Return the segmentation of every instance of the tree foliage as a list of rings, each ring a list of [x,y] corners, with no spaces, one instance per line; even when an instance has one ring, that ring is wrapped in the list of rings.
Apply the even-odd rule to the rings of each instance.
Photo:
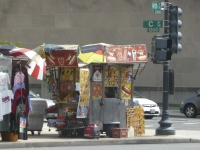
[[[17,47],[22,48],[23,47],[24,49],[24,46],[22,46],[21,42],[17,42],[14,44],[13,42],[5,40],[4,41],[0,40],[0,45],[5,45],[14,46],[15,45]]]

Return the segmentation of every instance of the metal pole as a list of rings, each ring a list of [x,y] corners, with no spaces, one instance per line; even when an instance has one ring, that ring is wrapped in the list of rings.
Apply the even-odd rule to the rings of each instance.
[[[156,129],[156,135],[175,135],[175,130],[171,127],[172,123],[169,119],[168,106],[168,100],[169,92],[168,94],[169,88],[169,61],[165,61],[164,63],[163,61],[163,104],[162,119],[158,122],[160,125],[161,126]],[[165,3],[167,3],[167,10],[165,10],[165,14],[164,19],[165,23],[164,30],[164,35],[167,35],[169,32],[169,0],[165,0]]]

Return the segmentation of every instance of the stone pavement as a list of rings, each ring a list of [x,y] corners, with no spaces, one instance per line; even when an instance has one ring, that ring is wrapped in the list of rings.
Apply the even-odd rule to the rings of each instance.
[[[200,131],[182,130],[176,130],[176,134],[174,135],[155,135],[155,129],[145,129],[145,133],[144,135],[130,138],[108,138],[104,135],[103,135],[98,139],[94,139],[76,138],[68,137],[60,138],[57,131],[53,128],[52,127],[50,132],[46,122],[44,122],[43,128],[41,133],[39,136],[35,131],[35,135],[31,135],[31,132],[28,132],[28,140],[19,140],[16,142],[10,142],[0,141],[0,149],[13,148],[35,147],[56,147],[73,146],[77,146],[98,145],[109,145],[130,144],[158,144],[165,143],[192,143],[196,142],[200,143]],[[179,110],[169,110],[169,116],[172,117],[185,117],[185,116],[179,113]]]

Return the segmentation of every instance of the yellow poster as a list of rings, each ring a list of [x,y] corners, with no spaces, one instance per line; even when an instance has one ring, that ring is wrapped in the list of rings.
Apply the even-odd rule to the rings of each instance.
[[[89,69],[87,68],[81,68],[80,71],[80,94],[79,101],[77,109],[77,116],[75,117],[80,118],[87,118],[88,116],[89,103],[90,93],[90,78]]]
[[[125,100],[129,100],[131,99],[132,91],[132,66],[123,66],[122,69],[121,84],[121,98]]]
[[[80,79],[80,68],[77,67],[76,70],[76,82],[80,83],[78,82],[80,82],[79,77]]]
[[[78,102],[82,103],[86,103],[90,102],[88,101],[90,93],[90,84],[89,80],[90,82],[89,77],[89,69],[85,68],[81,68],[80,71],[80,101]]]
[[[104,82],[105,87],[118,87],[119,82],[118,84],[119,74],[119,67],[117,66],[106,66],[105,69],[105,82],[104,80],[105,84]]]
[[[73,68],[63,67],[61,67],[61,71],[60,78],[62,81],[73,81],[74,72]]]

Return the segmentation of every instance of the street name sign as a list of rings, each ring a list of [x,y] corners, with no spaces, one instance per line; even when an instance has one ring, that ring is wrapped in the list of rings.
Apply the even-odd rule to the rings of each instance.
[[[154,14],[162,14],[162,10],[154,10]]]
[[[159,32],[159,28],[147,28],[147,32]]]
[[[146,20],[144,21],[143,22],[143,28],[163,28],[163,20]]]

